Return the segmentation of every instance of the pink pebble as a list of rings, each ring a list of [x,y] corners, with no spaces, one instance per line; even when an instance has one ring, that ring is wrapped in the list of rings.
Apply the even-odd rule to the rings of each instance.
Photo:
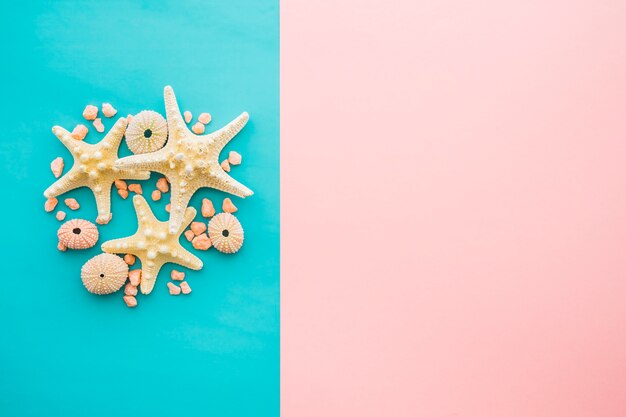
[[[171,204],[167,204],[165,207],[165,211],[169,213],[171,209]]]
[[[240,165],[242,160],[242,156],[238,153],[234,151],[230,151],[229,153],[228,160],[231,165]]]
[[[189,123],[192,119],[192,113],[189,111],[185,111],[183,115],[184,115],[184,119],[186,123]]]
[[[167,285],[168,286],[170,295],[179,295],[181,292],[181,288],[171,282],[168,282]]]
[[[136,296],[138,292],[137,289],[137,287],[132,285],[131,283],[126,283],[124,290],[125,295]]]
[[[132,265],[135,263],[136,259],[134,255],[130,254],[125,254],[123,258],[126,264],[131,265]]]
[[[210,239],[207,235],[206,233],[202,233],[201,235],[194,237],[192,241],[192,245],[195,249],[202,250],[208,250],[212,245],[212,243]]]
[[[182,292],[182,293],[186,295],[191,293],[192,291],[192,290],[189,285],[186,281],[182,282],[181,281],[180,288]]]
[[[136,269],[134,270],[130,270],[129,273],[129,280],[132,286],[139,286],[141,280],[141,276],[142,270],[140,269]]]
[[[163,193],[167,193],[169,190],[169,186],[167,181],[166,178],[163,177],[158,179],[156,184],[156,188]]]
[[[185,273],[180,271],[174,270],[172,270],[171,273],[171,279],[174,280],[179,281],[183,281],[185,277]]]
[[[215,209],[211,200],[205,198],[202,200],[201,213],[203,217],[212,217],[215,213]]]
[[[55,178],[59,178],[61,175],[63,171],[64,167],[64,161],[62,157],[57,157],[51,162],[50,166],[52,171]]]
[[[195,236],[194,232],[191,230],[186,230],[184,233],[185,238],[189,241],[191,242]]]
[[[230,165],[228,159],[225,159],[220,165],[225,172],[230,172]]]
[[[131,295],[125,295],[123,298],[124,302],[128,305],[127,306],[132,308],[137,306],[137,301],[135,297]]]
[[[66,217],[66,213],[63,211],[58,211],[56,214],[56,219],[59,221],[63,221]]]
[[[94,128],[100,133],[104,132],[104,126],[100,118],[96,118],[93,123]]]
[[[59,242],[57,246],[57,247],[59,251],[63,251],[63,252],[67,250],[67,247],[60,242]]]
[[[58,203],[58,199],[54,197],[47,199],[44,205],[44,208],[46,212],[50,212],[54,210]]]
[[[198,120],[201,123],[205,125],[209,123],[211,120],[211,115],[208,113],[204,112],[199,115]]]
[[[72,198],[68,198],[64,200],[65,205],[72,210],[77,210],[80,208],[80,204],[78,203],[76,199]]]
[[[79,140],[84,140],[88,133],[88,129],[85,125],[81,124],[77,124],[79,125],[76,125],[71,133],[71,135],[74,139]]]
[[[203,134],[205,130],[205,126],[202,123],[198,122],[193,125],[191,130],[196,134],[199,134],[197,135]]]
[[[157,190],[155,190],[151,193],[151,197],[153,201],[159,201],[161,198],[161,191]]]
[[[207,225],[203,222],[192,222],[190,228],[196,236],[197,236],[205,232],[207,228]]]
[[[84,110],[83,113],[83,117],[87,120],[95,120],[97,117],[98,112],[98,108],[95,106],[91,105],[87,105]]]
[[[102,106],[102,111],[106,118],[114,117],[117,112],[117,110],[109,103],[103,103]]]

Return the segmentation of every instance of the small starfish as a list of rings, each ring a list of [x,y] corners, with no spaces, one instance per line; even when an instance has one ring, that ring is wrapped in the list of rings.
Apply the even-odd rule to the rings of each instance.
[[[111,202],[110,197],[111,187],[116,179],[127,179],[142,180],[150,178],[150,172],[131,169],[120,169],[113,166],[118,157],[118,151],[127,123],[126,118],[120,118],[101,141],[96,144],[90,144],[74,139],[67,130],[59,126],[53,126],[52,131],[71,153],[75,163],[68,172],[49,187],[44,193],[45,198],[51,198],[80,187],[89,187],[95,195],[98,214],[96,222],[100,224],[107,224],[112,217],[110,209]]]
[[[168,233],[168,222],[161,222],[154,215],[144,197],[135,194],[133,201],[138,221],[138,230],[134,235],[105,242],[100,246],[102,250],[109,253],[129,253],[139,258],[142,264],[142,274],[140,286],[142,294],[149,294],[152,290],[161,267],[166,263],[173,263],[187,267],[194,270],[202,269],[203,264],[201,260],[182,247],[179,242],[180,236],[196,215],[196,209],[192,207],[187,208],[181,225],[174,234]]]
[[[161,173],[166,176],[171,185],[171,201],[169,233],[176,233],[180,226],[186,208],[193,194],[200,188],[206,187],[213,188],[242,197],[250,196],[254,193],[245,186],[233,179],[223,170],[218,161],[220,152],[225,146],[245,125],[249,118],[248,113],[243,113],[224,127],[215,132],[205,135],[196,135],[188,129],[181,114],[173,90],[169,85],[164,88],[164,95],[169,137],[167,144],[161,149],[154,152],[121,158],[114,165],[121,169],[131,168],[138,169],[145,169]]]

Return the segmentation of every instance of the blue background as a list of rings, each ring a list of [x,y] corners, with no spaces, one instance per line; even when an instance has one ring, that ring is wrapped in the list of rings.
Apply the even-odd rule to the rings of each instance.
[[[178,1],[147,2],[87,1],[57,2],[1,2],[0,20],[2,66],[0,172],[4,186],[0,207],[3,222],[0,252],[4,266],[0,310],[0,416],[25,416],[275,416],[279,414],[279,97],[278,1],[274,0]],[[186,271],[193,293],[188,296],[171,297],[166,288],[172,264],[162,270],[152,295],[138,297],[139,307],[129,310],[122,301],[122,293],[98,297],[86,292],[80,281],[80,265],[99,252],[99,244],[90,250],[58,252],[56,231],[61,223],[43,209],[43,190],[54,181],[48,163],[57,156],[63,156],[68,170],[73,159],[50,131],[55,123],[70,130],[79,122],[91,127],[86,141],[93,143],[103,138],[81,116],[84,105],[110,102],[120,111],[115,119],[103,119],[108,131],[117,117],[149,108],[164,114],[162,91],[167,83],[173,86],[182,110],[191,110],[195,117],[204,110],[214,116],[206,131],[216,130],[246,110],[252,119],[221,155],[233,149],[243,154],[243,165],[232,168],[231,175],[254,190],[256,195],[244,200],[232,196],[246,233],[245,245],[237,255],[194,251],[205,262],[202,271]],[[112,222],[99,228],[102,241],[129,235],[137,229],[131,199],[123,200],[113,191]],[[58,205],[72,218],[96,219],[95,200],[87,188],[63,195]],[[199,209],[202,197],[209,197],[218,208],[226,194],[204,188],[197,193],[190,204]],[[150,202],[158,218],[165,219],[168,194],[158,203]],[[76,197],[82,206],[76,213],[63,207],[63,197]],[[153,172],[150,180],[141,182],[148,197],[160,175]],[[130,154],[123,142],[119,155]]]

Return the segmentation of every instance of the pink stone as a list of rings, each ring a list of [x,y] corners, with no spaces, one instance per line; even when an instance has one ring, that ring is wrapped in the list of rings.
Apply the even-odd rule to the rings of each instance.
[[[155,190],[151,193],[151,197],[153,201],[159,201],[161,198],[161,191],[157,190]]]
[[[180,287],[182,293],[186,295],[191,293],[192,291],[192,290],[187,282],[185,281],[186,282],[181,282]]]
[[[224,212],[229,213],[233,213],[237,211],[238,210],[237,208],[232,202],[230,198],[225,198],[223,202],[222,209]]]
[[[171,279],[174,280],[179,281],[183,281],[185,277],[185,273],[180,271],[174,270],[172,270],[171,273]]]
[[[196,236],[197,236],[205,232],[207,228],[207,225],[203,222],[192,222],[190,228]]]
[[[185,238],[189,241],[191,242],[195,236],[194,232],[191,230],[186,230],[184,233]]]
[[[139,285],[141,281],[141,276],[142,270],[140,269],[136,269],[134,270],[130,270],[129,273],[129,279],[130,283],[134,286],[139,286]]]
[[[136,296],[138,292],[137,289],[137,287],[132,285],[131,283],[126,283],[124,290],[125,295],[134,296]]]
[[[184,115],[184,119],[186,123],[190,123],[190,122],[192,119],[192,113],[189,111],[185,111],[183,115]]]
[[[87,105],[84,110],[83,113],[83,117],[87,120],[95,120],[97,117],[98,112],[98,108],[95,106],[91,105]]]
[[[220,165],[225,172],[230,172],[230,165],[228,159],[225,159]]]
[[[181,288],[171,282],[168,282],[167,284],[169,291],[170,295],[179,295],[181,292]]]
[[[56,219],[59,221],[63,221],[66,217],[66,213],[63,211],[58,211],[56,214]]]
[[[211,120],[211,115],[208,113],[204,112],[199,115],[198,120],[201,123],[205,125],[209,123]]]
[[[209,218],[215,215],[215,209],[211,200],[204,198],[202,201],[201,213],[203,217]]]
[[[191,130],[196,134],[199,134],[197,135],[203,134],[205,130],[205,126],[202,123],[198,122],[193,125]]]
[[[166,178],[163,177],[158,179],[156,184],[156,188],[163,193],[167,193],[169,190],[169,186],[167,181]]]
[[[231,165],[240,165],[242,160],[242,156],[238,153],[234,151],[230,151],[229,153],[228,160]]]
[[[137,301],[135,297],[131,295],[125,295],[123,298],[124,302],[126,303],[128,307],[132,308],[137,306]]]
[[[59,178],[61,175],[63,171],[64,167],[64,161],[62,157],[57,157],[50,163],[51,170],[55,178]]]
[[[106,118],[114,117],[117,112],[117,110],[109,103],[103,103],[102,106],[102,112]]]
[[[65,205],[72,210],[78,210],[80,207],[80,205],[76,199],[72,198],[66,198],[64,201]]]
[[[93,122],[93,125],[97,132],[98,131],[100,133],[104,132],[105,129],[103,124],[100,118],[96,118]]]
[[[195,249],[202,250],[208,250],[212,245],[210,238],[208,237],[206,233],[202,233],[201,235],[195,237],[192,241],[192,245]]]
[[[77,140],[84,140],[88,133],[88,129],[85,125],[81,124],[77,124],[74,128],[71,134],[72,137]]]
[[[44,208],[46,212],[50,212],[54,210],[58,203],[58,199],[54,197],[47,199],[44,205]]]
[[[135,263],[136,259],[134,255],[130,254],[126,254],[123,258],[126,264],[127,263],[128,265],[132,265]]]

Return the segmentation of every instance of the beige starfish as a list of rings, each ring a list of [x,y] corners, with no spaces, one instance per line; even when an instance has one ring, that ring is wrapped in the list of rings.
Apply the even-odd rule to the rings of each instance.
[[[100,224],[107,224],[112,217],[110,209],[111,199],[110,201],[111,186],[117,178],[141,180],[150,178],[150,172],[131,169],[120,169],[113,166],[118,157],[118,151],[127,123],[126,118],[120,118],[101,141],[96,144],[90,144],[74,139],[67,130],[59,126],[53,126],[52,131],[71,153],[74,159],[74,164],[68,172],[49,187],[44,193],[45,198],[51,198],[80,187],[89,187],[95,196],[98,214],[96,222]]]
[[[100,246],[102,250],[109,253],[129,253],[139,258],[142,264],[142,274],[140,286],[142,294],[149,294],[152,290],[161,267],[166,263],[173,263],[187,267],[194,270],[202,269],[203,264],[201,260],[182,247],[179,242],[180,236],[184,230],[192,221],[196,214],[195,208],[190,207],[185,210],[184,217],[181,225],[174,234],[168,233],[168,222],[162,222],[157,219],[152,212],[144,197],[135,194],[133,201],[138,221],[138,230],[134,235],[105,242]]]
[[[169,233],[176,233],[180,226],[186,208],[193,194],[200,188],[206,187],[213,188],[242,197],[250,196],[254,193],[245,186],[233,179],[223,170],[218,161],[219,155],[224,146],[244,127],[249,118],[247,112],[243,113],[227,125],[215,132],[205,135],[196,135],[188,129],[181,114],[173,90],[169,85],[164,88],[164,95],[169,137],[166,146],[155,152],[131,156],[118,160],[115,166],[121,169],[133,168],[138,169],[145,169],[161,173],[167,177],[171,185],[171,201]]]

